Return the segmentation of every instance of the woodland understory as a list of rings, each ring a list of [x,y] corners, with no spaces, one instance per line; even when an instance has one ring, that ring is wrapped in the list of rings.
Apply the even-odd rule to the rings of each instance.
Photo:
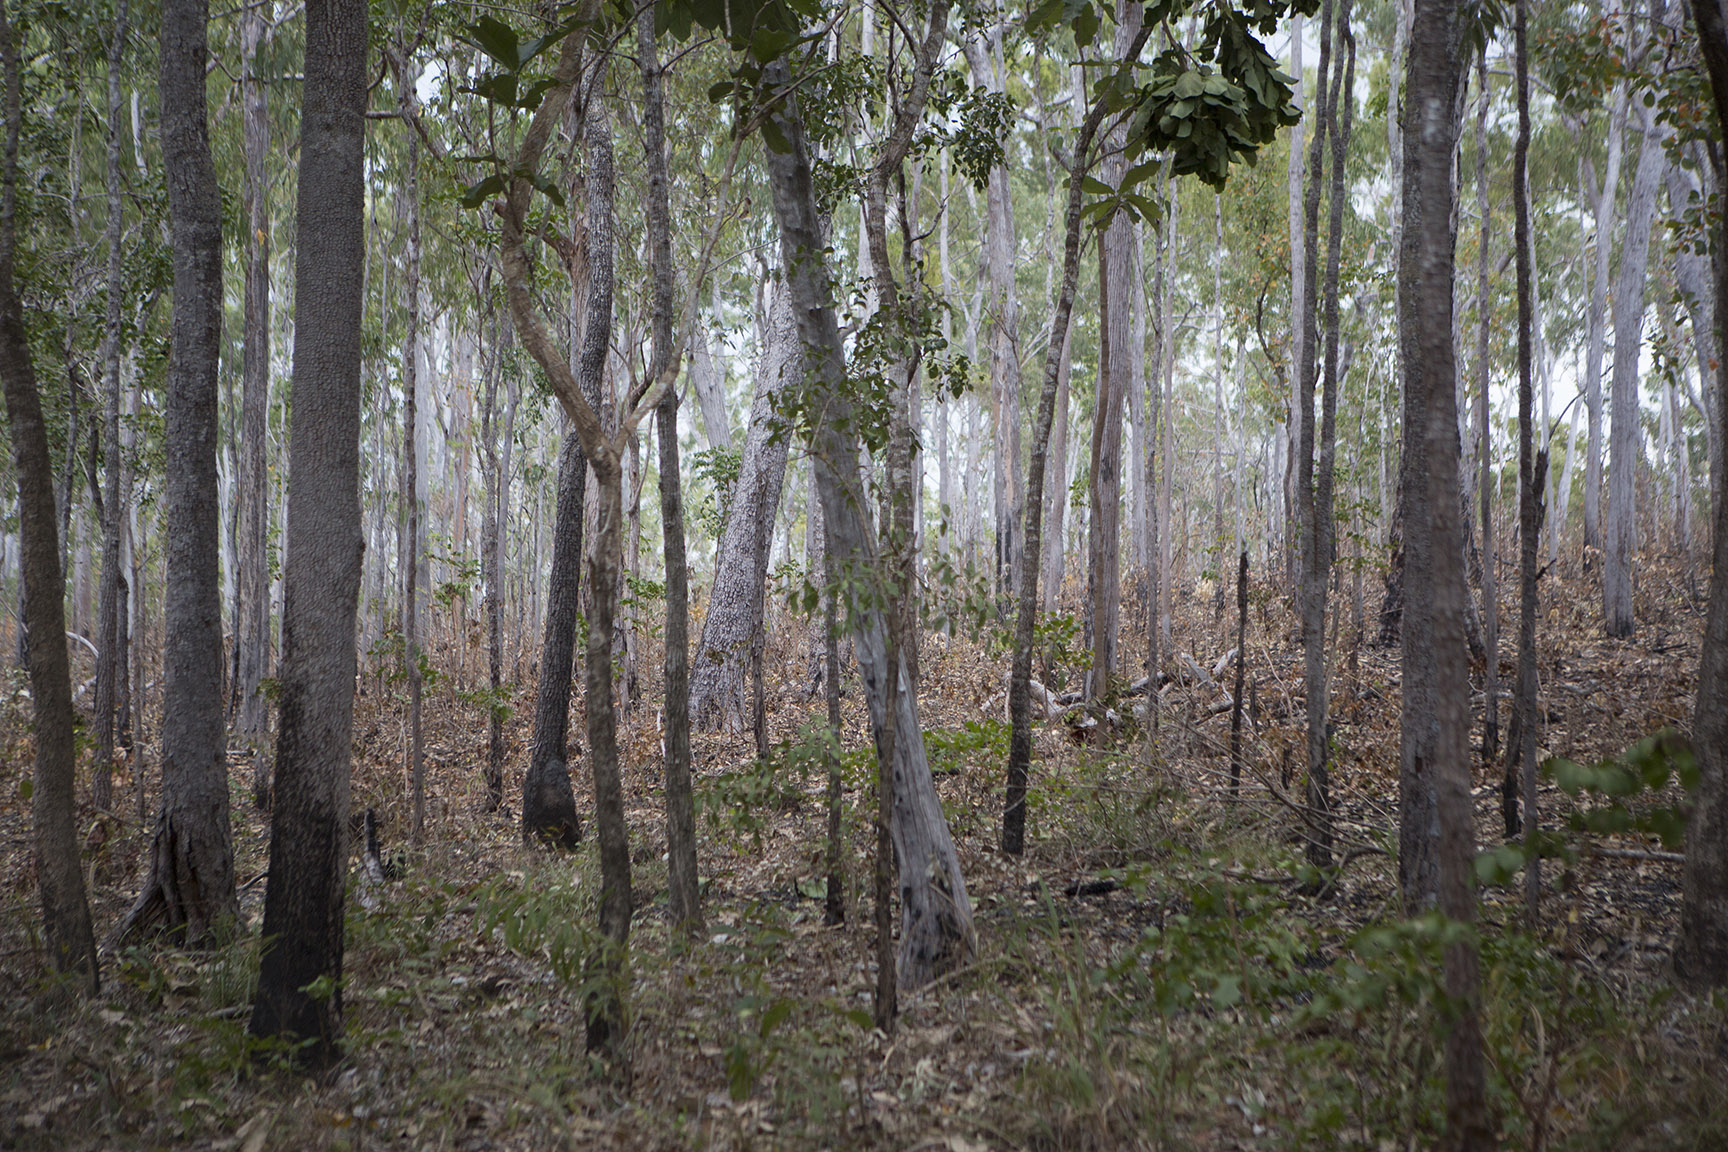
[[[485,811],[485,716],[452,678],[426,693],[429,846],[405,850],[404,682],[365,674],[357,715],[354,810],[374,809],[400,877],[376,885],[356,866],[350,880],[347,1057],[330,1080],[274,1070],[244,1033],[255,970],[266,829],[249,807],[236,807],[235,840],[246,930],[213,952],[135,946],[109,958],[102,997],[66,1006],[44,999],[21,784],[29,725],[15,688],[5,711],[0,816],[6,863],[0,945],[0,1147],[66,1150],[122,1147],[539,1149],[544,1148],[1429,1148],[1439,1134],[1441,997],[1435,933],[1401,920],[1394,867],[1398,696],[1397,654],[1344,627],[1334,641],[1339,848],[1351,857],[1328,892],[1302,891],[1302,826],[1280,767],[1301,759],[1301,660],[1288,601],[1257,581],[1250,596],[1248,676],[1258,702],[1240,795],[1228,791],[1228,720],[1205,683],[1166,685],[1151,758],[1135,724],[1083,745],[1064,722],[1040,724],[1025,856],[997,849],[1006,657],[983,642],[926,633],[920,654],[933,764],[978,910],[979,953],[970,967],[903,1001],[892,1039],[870,1027],[874,935],[852,879],[868,883],[870,758],[855,677],[845,691],[849,913],[844,926],[822,926],[822,769],[805,742],[824,709],[807,695],[805,621],[780,612],[767,647],[767,716],[776,751],[764,766],[748,737],[696,736],[695,761],[706,934],[685,945],[667,922],[658,738],[652,711],[638,707],[620,726],[632,855],[639,869],[624,1073],[583,1051],[581,997],[598,881],[591,843],[570,858],[522,847],[513,808]],[[1490,1102],[1507,1147],[1713,1149],[1728,1139],[1728,1033],[1721,999],[1675,993],[1668,968],[1678,911],[1678,861],[1647,837],[1574,834],[1569,862],[1548,872],[1539,929],[1527,931],[1512,889],[1482,890],[1483,1004]],[[1643,735],[1686,720],[1695,685],[1701,600],[1672,558],[1644,557],[1636,640],[1603,640],[1577,567],[1545,580],[1542,663],[1548,752],[1581,760],[1613,756]],[[127,908],[149,840],[147,827],[82,805],[80,815],[99,936]],[[1175,646],[1209,666],[1235,635],[1205,584],[1178,593]],[[1477,767],[1477,833],[1484,846],[1499,841],[1499,774]],[[532,692],[521,688],[508,730],[512,764],[521,763]],[[1540,802],[1560,822],[1574,801],[1549,783]],[[249,766],[230,768],[239,794]]]

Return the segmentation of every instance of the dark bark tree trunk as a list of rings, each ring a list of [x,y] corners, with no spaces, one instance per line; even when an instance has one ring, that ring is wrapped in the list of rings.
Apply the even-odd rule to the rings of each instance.
[[[820,414],[811,433],[815,475],[823,507],[828,562],[836,577],[856,577],[871,572],[878,562],[877,545],[864,511],[867,506],[859,473],[855,405],[847,390],[844,362],[808,156],[795,98],[789,92],[773,114],[776,126],[791,145],[787,152],[768,151],[767,162],[788,289],[807,360],[806,386],[815,390],[810,408]],[[925,758],[914,685],[902,666],[889,675],[889,623],[879,601],[848,605],[855,654],[863,679],[874,732],[882,734],[891,708],[898,737],[893,743],[893,838],[899,865],[902,909],[899,981],[903,987],[917,987],[968,962],[976,947],[970,904],[954,847]],[[777,62],[765,71],[765,81],[781,89],[791,82],[786,65]],[[946,6],[939,0],[935,6],[946,20]]]
[[[1499,759],[1499,605],[1493,510],[1493,433],[1490,416],[1490,271],[1491,211],[1487,172],[1487,123],[1490,98],[1485,46],[1477,47],[1478,106],[1475,129],[1476,144],[1475,177],[1479,223],[1477,263],[1475,377],[1475,400],[1478,506],[1481,523],[1481,613],[1485,660],[1482,762],[1492,767]],[[1505,825],[1508,838],[1516,833],[1515,812]]]
[[[553,546],[530,761],[523,784],[522,825],[524,839],[568,851],[575,850],[582,836],[568,765],[568,735],[582,551],[587,462],[575,432],[567,431],[559,459]],[[582,348],[578,378],[593,384],[596,403],[598,398],[598,374],[588,375],[588,347]],[[587,301],[592,307],[596,295],[591,282]]]
[[[420,303],[421,255],[419,181],[419,138],[410,132],[407,149],[407,168],[404,192],[408,219],[405,286],[407,319],[403,357],[404,416],[402,505],[405,520],[400,562],[404,584],[402,623],[408,690],[408,766],[411,785],[411,836],[416,845],[425,840],[426,790],[422,702],[423,682],[420,647],[419,577],[423,550],[419,491],[420,445],[418,405],[421,308]],[[403,91],[403,101],[411,108],[414,97],[410,86]],[[408,77],[418,74],[409,68]]]
[[[1543,514],[1542,493],[1547,465],[1547,451],[1534,452],[1532,343],[1534,327],[1533,291],[1534,263],[1528,182],[1528,156],[1530,139],[1527,19],[1526,0],[1515,0],[1515,23],[1518,126],[1513,159],[1513,189],[1517,254],[1519,398],[1519,466],[1520,598],[1519,643],[1515,710],[1518,747],[1509,750],[1509,763],[1521,764],[1522,820],[1526,846],[1526,914],[1529,927],[1536,928],[1539,913],[1540,869],[1536,840],[1540,825],[1537,803],[1537,690],[1536,635],[1539,564],[1538,548]],[[1517,831],[1508,820],[1507,835]]]
[[[366,103],[367,7],[363,0],[309,0],[306,13],[306,55],[298,200],[289,500],[284,578],[282,685],[271,845],[263,928],[264,947],[250,1030],[257,1037],[293,1036],[309,1043],[304,1058],[319,1066],[334,1060],[341,1030],[344,906],[356,645],[355,630],[363,544],[358,501],[361,338],[364,234],[362,209],[364,115]]]
[[[763,329],[752,409],[726,523],[716,558],[714,581],[700,642],[691,665],[690,717],[699,728],[741,733],[749,727],[745,682],[756,640],[762,629],[769,548],[776,513],[781,497],[788,447],[785,434],[776,434],[776,403],[784,388],[799,381],[803,361],[789,298],[783,287],[773,287]]]
[[[1712,540],[1713,564],[1693,728],[1700,778],[1687,828],[1680,931],[1675,956],[1676,972],[1685,983],[1700,987],[1728,985],[1728,501],[1717,500],[1714,511]],[[1723,0],[1693,0],[1690,4],[1711,86],[1718,127],[1728,127],[1728,4]],[[1728,313],[1728,215],[1718,206],[1713,225],[1714,306],[1718,324]],[[1728,362],[1718,360],[1716,381],[1720,396],[1728,397]],[[1718,436],[1728,435],[1728,421],[1719,414],[1728,404],[1719,409]],[[1717,171],[1718,186],[1722,185],[1723,172]]]
[[[1440,911],[1460,926],[1473,924],[1475,908],[1469,758],[1469,693],[1465,623],[1467,599],[1461,522],[1459,414],[1457,408],[1453,322],[1454,261],[1451,162],[1458,142],[1463,19],[1454,0],[1429,0],[1416,6],[1406,79],[1407,109],[1402,199],[1404,229],[1399,280],[1400,349],[1405,383],[1405,455],[1407,460],[1405,606],[1403,619],[1400,878],[1407,909],[1420,908],[1437,896]],[[1472,934],[1446,946],[1443,961],[1445,988],[1451,1007],[1445,1041],[1447,1146],[1462,1152],[1494,1147],[1494,1137],[1487,1109],[1480,1023],[1478,958]]]
[[[161,796],[148,875],[138,899],[117,930],[119,937],[159,917],[193,944],[209,942],[220,925],[237,914],[225,749],[216,452],[218,433],[218,370],[223,295],[219,190],[210,148],[206,102],[208,0],[171,0],[163,8],[161,42],[162,135],[174,253],[174,292],[165,420],[167,454]]]
[[[690,722],[691,704],[688,629],[688,575],[677,427],[679,400],[676,388],[667,388],[656,413],[659,451],[659,481],[666,583],[666,610],[664,670],[666,824],[670,912],[675,925],[693,936],[702,929],[691,775]],[[673,368],[673,301],[674,287],[662,69],[655,42],[655,5],[644,5],[638,15],[639,52],[642,73],[644,141],[649,176],[647,214],[650,255],[652,352],[648,377],[656,380]],[[766,518],[771,531],[772,511]]]
[[[101,504],[103,543],[97,627],[98,657],[95,706],[96,748],[92,792],[96,807],[106,810],[112,807],[112,778],[118,703],[124,681],[118,617],[122,595],[121,550],[122,499],[120,437],[120,354],[124,200],[121,181],[120,137],[123,102],[121,82],[130,4],[122,0],[116,19],[108,59],[106,186],[107,293],[103,354],[104,361],[103,490]]]
[[[845,922],[846,909],[844,887],[842,825],[843,806],[841,760],[843,736],[839,680],[839,632],[834,591],[831,586],[823,589],[823,646],[824,690],[828,724],[826,879],[824,924],[831,926]]]
[[[75,741],[53,463],[20,301],[15,285],[17,163],[21,117],[18,49],[4,3],[0,3],[0,43],[5,75],[5,148],[0,201],[0,383],[4,389],[17,483],[24,629],[36,741],[32,803],[35,860],[49,962],[92,997],[99,991],[99,967],[79,857],[74,808]]]
[[[244,193],[248,221],[245,262],[241,412],[235,625],[236,679],[233,691],[238,703],[235,736],[253,757],[252,801],[260,810],[269,808],[271,786],[267,738],[267,701],[259,687],[270,668],[270,594],[268,574],[268,420],[270,377],[270,215],[268,193],[269,131],[267,89],[259,75],[257,56],[265,33],[262,4],[246,4],[241,11]]]

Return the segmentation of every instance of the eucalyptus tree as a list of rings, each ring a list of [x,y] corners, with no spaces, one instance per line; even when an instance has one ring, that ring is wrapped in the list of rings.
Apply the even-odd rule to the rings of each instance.
[[[17,482],[24,627],[36,743],[31,796],[35,862],[49,962],[57,971],[68,974],[87,995],[99,990],[99,966],[80,861],[74,810],[75,736],[63,596],[64,585],[48,432],[16,280],[18,240],[18,165],[22,117],[19,48],[5,3],[0,0],[0,65],[4,71],[4,154],[0,177],[0,385],[4,391]]]
[[[1675,957],[1676,972],[1686,983],[1704,987],[1728,985],[1728,502],[1717,498],[1713,512],[1712,551],[1713,562],[1693,729],[1700,778],[1686,832],[1680,928]],[[1689,4],[1708,78],[1717,130],[1728,130],[1728,5],[1722,0],[1692,0]],[[1714,314],[1718,319],[1728,314],[1728,215],[1719,204],[1710,219],[1714,277]],[[1715,371],[1719,396],[1728,397],[1728,361],[1717,360]],[[1718,438],[1728,435],[1727,406],[1719,402],[1716,413]],[[1713,159],[1719,188],[1724,176],[1719,159]]]
[[[363,544],[358,501],[364,250],[364,133],[367,91],[368,14],[365,0],[308,0],[296,232],[295,326],[279,725],[260,972],[249,1028],[256,1037],[292,1036],[306,1043],[302,1058],[317,1065],[334,1060],[341,1031],[344,917],[356,656],[356,622]]]
[[[159,918],[193,944],[212,943],[223,924],[237,915],[225,741],[217,463],[219,361],[223,296],[220,195],[211,151],[206,97],[208,0],[167,0],[162,14],[160,75],[162,135],[174,253],[174,292],[165,411],[166,482],[166,540],[161,751],[162,796],[143,890],[117,930],[120,936]]]
[[[1465,627],[1466,603],[1460,487],[1460,446],[1453,325],[1454,261],[1452,164],[1461,126],[1459,96],[1468,14],[1455,0],[1421,0],[1414,13],[1406,78],[1401,249],[1398,280],[1400,358],[1404,384],[1404,493],[1405,601],[1403,615],[1399,874],[1405,905],[1411,911],[1433,904],[1461,929],[1444,947],[1444,986],[1452,1011],[1445,1047],[1448,1146],[1466,1152],[1495,1146],[1487,1108],[1479,1007],[1479,960],[1470,926],[1475,919],[1469,741],[1469,689]]]

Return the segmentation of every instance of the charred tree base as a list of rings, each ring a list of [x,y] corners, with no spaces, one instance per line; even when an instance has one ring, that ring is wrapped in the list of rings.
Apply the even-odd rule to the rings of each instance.
[[[572,784],[566,764],[559,759],[550,759],[539,765],[531,765],[524,784],[522,822],[524,842],[566,852],[575,851],[582,838],[581,824],[576,810]]]

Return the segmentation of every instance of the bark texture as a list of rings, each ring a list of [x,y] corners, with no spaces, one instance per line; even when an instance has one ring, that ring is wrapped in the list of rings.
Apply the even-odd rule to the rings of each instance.
[[[1691,986],[1728,986],[1728,501],[1717,500],[1713,520],[1713,563],[1693,730],[1700,776],[1687,829],[1680,931],[1674,964],[1679,977]],[[1728,0],[1693,0],[1690,4],[1710,82],[1718,127],[1728,127]],[[1728,315],[1728,215],[1718,209],[1713,225],[1715,316]],[[1728,363],[1717,362],[1717,386],[1721,395],[1728,396]],[[1718,435],[1728,434],[1728,419],[1718,425]]]
[[[0,44],[5,76],[5,144],[3,185],[0,189],[0,383],[4,390],[17,483],[24,625],[36,740],[32,802],[33,846],[49,962],[92,997],[99,991],[99,968],[79,857],[74,810],[75,742],[53,468],[46,425],[14,277],[15,259],[17,162],[21,117],[18,49],[5,5],[0,2]]]
[[[745,687],[752,651],[763,625],[765,583],[774,522],[782,493],[789,441],[777,424],[775,403],[787,385],[797,385],[804,366],[790,298],[782,286],[771,291],[750,418],[727,520],[716,558],[715,578],[699,644],[690,669],[690,717],[699,729],[743,733],[751,722]]]
[[[306,57],[297,215],[296,302],[281,679],[282,691],[276,761],[277,782],[263,928],[264,949],[250,1028],[257,1037],[293,1036],[307,1042],[306,1059],[320,1065],[334,1059],[341,1030],[344,907],[356,646],[355,627],[363,545],[358,495],[363,243],[363,144],[366,97],[367,6],[363,0],[309,0],[306,12]]]
[[[219,192],[210,147],[205,94],[207,0],[172,0],[163,7],[161,38],[162,135],[174,253],[174,287],[165,420],[167,454],[162,729],[162,802],[156,822],[149,877],[119,930],[123,934],[158,917],[193,944],[208,941],[219,924],[237,915],[224,732],[217,481],[218,371],[223,297]]]

